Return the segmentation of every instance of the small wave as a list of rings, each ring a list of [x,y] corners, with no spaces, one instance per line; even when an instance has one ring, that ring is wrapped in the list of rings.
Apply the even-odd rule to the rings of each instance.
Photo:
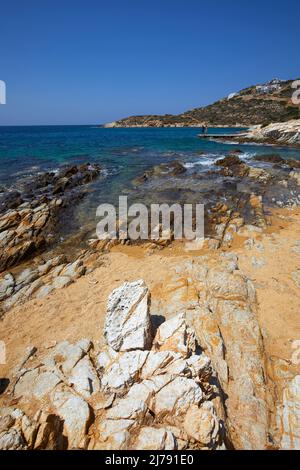
[[[112,172],[105,168],[103,169],[102,167],[101,172],[101,176],[105,177],[105,178],[111,175],[113,172]]]
[[[257,152],[245,152],[239,155],[240,159],[245,161],[253,159],[257,154],[255,153]]]
[[[162,157],[180,158],[188,156],[187,155],[187,154],[182,152],[168,151],[164,152],[161,152],[160,155]]]
[[[203,154],[200,159],[193,162],[188,162],[184,163],[184,167],[187,169],[191,169],[196,167],[198,166],[207,167],[212,166],[216,163],[215,162],[226,157],[226,155],[224,154]],[[239,157],[241,160],[246,162],[253,159],[257,153],[253,152],[245,152],[241,154],[240,153]]]
[[[219,158],[223,158],[225,156],[214,154],[203,154],[200,159],[196,159],[198,160],[192,162],[188,162],[184,163],[184,167],[187,169],[196,168],[194,167],[201,166],[212,166]]]
[[[216,160],[217,159],[202,159],[201,161],[191,162],[184,163],[183,166],[187,169],[196,168],[194,167],[201,166],[212,166]]]
[[[105,179],[106,178],[110,176],[114,176],[119,174],[120,173],[120,169],[118,168],[101,168],[101,177],[102,175]]]

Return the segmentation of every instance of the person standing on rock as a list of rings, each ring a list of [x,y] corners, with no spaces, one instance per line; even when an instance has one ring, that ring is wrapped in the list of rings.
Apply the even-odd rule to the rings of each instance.
[[[206,123],[203,123],[202,128],[202,134],[207,134],[208,130],[208,128]]]

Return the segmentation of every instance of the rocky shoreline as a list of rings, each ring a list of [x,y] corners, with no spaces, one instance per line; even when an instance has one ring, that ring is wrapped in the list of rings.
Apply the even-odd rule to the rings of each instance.
[[[170,246],[174,241],[172,222],[169,239],[162,237],[156,240],[142,241],[133,241],[129,239],[98,240],[93,238],[86,241],[83,248],[78,247],[67,255],[61,254],[61,250],[48,249],[54,242],[52,233],[63,210],[84,196],[87,184],[100,175],[101,168],[87,164],[80,167],[67,167],[54,174],[43,174],[23,186],[31,191],[4,193],[2,201],[6,200],[6,211],[0,218],[0,236],[2,251],[0,259],[3,273],[0,277],[0,311],[2,315],[15,306],[34,298],[41,299],[48,296],[52,291],[66,287],[82,276],[91,272],[99,266],[99,254],[110,252],[116,246],[141,246],[150,254]],[[257,166],[250,166],[239,158],[240,151],[236,150],[224,158],[216,161],[214,170],[209,170],[207,175],[201,177],[197,174],[191,175],[191,180],[203,186],[203,178],[216,182],[214,188],[201,194],[197,185],[194,191],[183,192],[180,203],[191,202],[194,196],[197,203],[205,202],[205,240],[203,248],[210,250],[226,249],[231,247],[236,237],[244,237],[262,233],[270,224],[267,215],[270,207],[296,207],[300,202],[300,164],[298,160],[285,160],[275,154],[257,155],[254,160],[257,165],[266,164],[268,169]],[[158,187],[160,192],[172,177],[172,187],[188,183],[187,169],[182,163],[175,161],[154,167],[133,181],[133,185],[139,189],[140,194],[153,192]],[[37,191],[44,194],[37,196]],[[7,194],[15,197],[7,198]],[[72,237],[69,243],[73,245]]]
[[[275,154],[257,155],[251,165],[241,159],[241,152],[237,150],[216,161],[207,174],[190,173],[180,161],[170,162],[151,168],[133,182],[133,187],[143,191],[168,190],[168,184],[187,184],[189,192],[178,191],[184,200],[190,197],[192,186],[199,200],[199,185],[208,177],[210,198],[206,210],[207,232],[205,242],[199,252],[185,253],[183,243],[168,239],[136,243],[129,240],[89,240],[88,245],[71,259],[66,255],[44,256],[41,250],[49,242],[48,235],[65,208],[83,196],[88,185],[102,173],[100,168],[89,164],[61,169],[58,173],[39,175],[37,179],[21,186],[18,193],[2,193],[0,227],[2,245],[0,287],[2,338],[7,343],[8,363],[0,374],[0,449],[139,449],[160,450],[293,449],[300,448],[299,422],[300,396],[299,366],[288,357],[286,342],[297,340],[296,315],[298,303],[295,285],[299,287],[298,255],[300,173],[298,160],[286,160]],[[267,304],[278,294],[284,299],[283,312]],[[289,276],[279,283],[283,264],[292,263]],[[289,340],[282,339],[285,320],[289,330]],[[28,239],[33,243],[32,250],[26,251]],[[286,211],[274,217],[274,210]]]
[[[16,265],[22,261],[37,254],[46,246],[54,242],[55,227],[62,211],[73,204],[84,196],[87,184],[100,175],[101,169],[96,165],[85,164],[80,166],[68,166],[51,173],[43,173],[35,177],[17,182],[20,190],[12,189],[0,193],[0,246],[1,250],[0,261],[0,272]]]
[[[229,139],[240,143],[249,143],[266,144],[276,146],[282,145],[290,147],[299,148],[300,146],[300,119],[281,123],[275,123],[264,126],[260,125],[252,127],[248,132],[244,132],[239,135],[238,133],[236,139]]]

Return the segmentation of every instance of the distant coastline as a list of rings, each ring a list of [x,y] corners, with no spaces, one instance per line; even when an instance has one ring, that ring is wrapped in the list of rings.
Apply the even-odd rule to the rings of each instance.
[[[200,127],[205,124],[211,127],[247,127],[255,125],[266,125],[276,122],[285,122],[294,119],[300,119],[300,107],[292,102],[293,84],[297,80],[282,80],[274,79],[263,84],[252,86],[230,95],[208,106],[193,109],[178,115],[167,114],[163,115],[148,115],[132,116],[104,124],[106,128],[115,128],[120,127],[124,128],[137,127],[176,127],[180,128],[187,127]]]

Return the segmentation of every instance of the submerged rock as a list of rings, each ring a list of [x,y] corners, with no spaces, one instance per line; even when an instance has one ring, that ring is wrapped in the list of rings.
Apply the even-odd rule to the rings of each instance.
[[[238,156],[234,155],[229,155],[223,159],[217,160],[215,163],[216,166],[221,167],[221,171],[220,172],[222,176],[229,177],[233,177],[242,178],[246,176],[248,176],[249,170],[249,166],[244,163]]]
[[[141,176],[135,179],[134,182],[136,185],[142,184],[153,178],[158,177],[168,177],[172,176],[175,177],[182,174],[186,173],[186,168],[180,161],[174,161],[169,163],[164,163],[155,166],[151,169],[147,171]]]

